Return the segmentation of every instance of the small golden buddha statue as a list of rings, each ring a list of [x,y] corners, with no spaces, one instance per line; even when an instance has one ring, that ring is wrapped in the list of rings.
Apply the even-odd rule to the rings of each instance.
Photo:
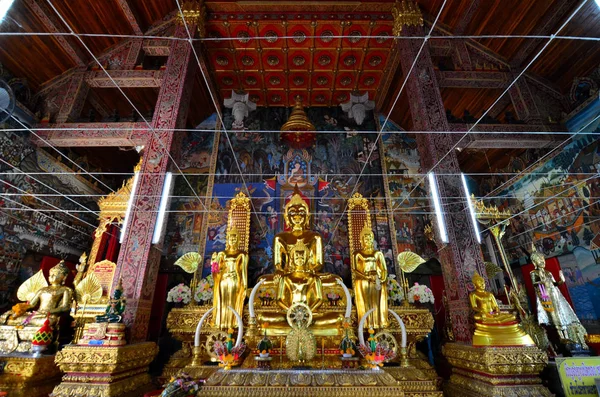
[[[280,313],[259,313],[259,323],[268,323],[269,334],[274,335],[284,335],[288,333],[290,328],[287,322],[285,313],[294,303],[303,302],[313,311],[313,322],[311,328],[316,335],[337,335],[343,317],[335,313],[324,313],[318,310],[323,301],[323,287],[337,286],[337,280],[341,280],[338,276],[326,273],[317,273],[323,268],[323,253],[322,238],[318,233],[307,230],[310,218],[309,208],[297,189],[286,205],[284,211],[284,218],[291,231],[278,233],[275,237],[273,246],[275,274],[260,277],[265,281],[265,287],[273,286],[276,291],[276,302],[281,311]]]
[[[472,281],[476,290],[469,295],[470,305],[474,312],[475,327],[475,331],[473,339],[473,346],[519,346],[534,345],[533,339],[520,328],[517,320],[513,314],[500,312],[497,302],[493,294],[485,290],[485,280],[475,271]]]
[[[549,271],[545,270],[545,257],[535,249],[535,244],[532,248],[531,260],[535,268],[530,274],[536,295],[537,319],[539,324],[554,325],[561,339],[571,340],[585,345],[584,337],[587,333],[585,329],[581,324],[577,316],[558,288],[565,280],[562,271],[559,272],[559,281],[557,282]]]
[[[230,306],[235,309],[237,313],[243,313],[243,306],[246,293],[247,281],[248,253],[239,250],[239,234],[237,229],[233,226],[228,230],[226,240],[226,246],[225,250],[212,255],[212,267],[214,283],[213,290],[213,326],[223,329],[228,329],[237,327],[237,320],[234,314],[228,307]]]
[[[354,253],[352,272],[354,283],[355,304],[358,318],[362,318],[366,312],[375,307],[375,311],[368,316],[366,320],[367,327],[372,328],[384,328],[388,326],[388,304],[387,281],[387,269],[385,259],[382,252],[374,250],[374,235],[371,229],[366,226],[361,231],[360,237],[362,249]]]
[[[73,290],[63,285],[70,271],[61,259],[57,265],[50,269],[48,279],[50,286],[46,281],[41,271],[26,281],[19,289],[18,296],[31,296],[27,303],[16,304],[13,309],[0,316],[0,324],[12,326],[30,326],[41,327],[48,316],[52,327],[57,324],[60,314],[69,312],[73,298]]]

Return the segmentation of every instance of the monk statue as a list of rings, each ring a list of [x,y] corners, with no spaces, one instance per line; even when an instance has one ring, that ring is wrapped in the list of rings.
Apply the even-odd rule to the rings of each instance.
[[[237,229],[233,226],[227,232],[225,250],[212,255],[212,269],[214,282],[213,293],[213,326],[226,330],[237,327],[237,320],[234,314],[228,307],[230,306],[239,313],[243,313],[243,306],[246,293],[247,281],[248,253],[239,250],[239,234]]]
[[[357,318],[362,318],[366,312],[373,308],[376,310],[368,316],[366,320],[367,327],[372,328],[384,328],[388,326],[388,304],[387,281],[387,269],[385,259],[382,252],[374,250],[374,235],[371,229],[365,225],[361,232],[360,237],[362,249],[355,252],[354,254],[352,270],[354,285],[355,303],[357,311]]]
[[[338,335],[338,329],[344,317],[332,312],[326,313],[319,309],[323,302],[323,288],[337,286],[337,280],[342,280],[338,276],[326,273],[318,273],[323,267],[323,251],[322,238],[318,233],[308,230],[310,217],[308,204],[302,199],[300,192],[296,188],[294,193],[284,209],[284,219],[290,231],[278,233],[274,239],[273,248],[274,274],[263,276],[259,280],[265,280],[264,287],[272,287],[276,292],[276,304],[282,310],[277,313],[270,312],[259,314],[259,323],[267,323],[270,335],[286,335],[291,329],[286,320],[286,312],[294,303],[303,302],[313,311],[313,322],[310,329],[318,336]]]
[[[577,316],[558,288],[565,280],[562,271],[559,272],[559,281],[557,282],[549,271],[545,270],[545,257],[535,249],[535,244],[532,248],[531,260],[535,268],[530,274],[536,295],[537,317],[539,324],[552,325],[556,328],[560,338],[564,340],[569,340],[580,343],[587,348],[584,337],[587,333],[585,329],[581,324]]]
[[[16,305],[9,311],[0,316],[0,325],[19,326],[30,326],[41,327],[48,316],[51,327],[56,325],[61,314],[69,312],[73,298],[73,290],[63,285],[70,271],[61,259],[57,265],[50,269],[48,281],[50,281],[50,286],[46,281],[41,270],[35,275],[22,284],[17,293],[19,299],[28,301]]]
[[[474,312],[475,327],[475,331],[473,339],[473,346],[519,346],[534,345],[533,339],[521,329],[515,315],[508,313],[502,313],[494,296],[491,292],[485,290],[485,280],[476,271],[471,279],[476,290],[470,294],[469,297],[471,307]]]

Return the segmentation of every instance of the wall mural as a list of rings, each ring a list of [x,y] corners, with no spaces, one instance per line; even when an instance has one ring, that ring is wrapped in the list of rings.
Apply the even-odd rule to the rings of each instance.
[[[514,214],[519,214],[511,220],[511,225],[503,240],[511,260],[526,263],[533,242],[547,257],[558,256],[578,315],[583,320],[600,320],[600,181],[598,177],[600,169],[600,142],[595,135],[586,134],[577,136],[554,157],[544,163],[527,175],[515,182],[497,196],[506,196],[506,199],[495,203],[510,210]],[[566,123],[569,130],[575,132],[585,127],[585,131],[600,133],[600,121],[594,120],[600,112],[600,100],[596,99]]]
[[[212,197],[206,221],[206,240],[203,276],[210,274],[210,255],[214,252],[224,249],[227,214],[226,202],[247,185],[252,201],[252,206],[249,275],[249,284],[253,285],[260,275],[272,272],[272,253],[271,246],[274,235],[284,229],[283,209],[286,197],[290,195],[296,185],[310,201],[312,228],[323,235],[325,260],[324,271],[338,274],[350,285],[349,255],[347,221],[345,214],[347,202],[354,189],[371,201],[372,223],[378,246],[385,254],[390,272],[395,274],[392,246],[382,171],[380,151],[375,142],[377,134],[358,134],[357,131],[377,131],[377,123],[371,113],[360,128],[338,108],[310,108],[305,111],[319,133],[314,145],[305,149],[294,149],[279,140],[279,130],[288,118],[290,110],[285,108],[258,108],[243,121],[247,129],[232,130],[233,117],[229,108],[224,111],[224,121],[230,140],[223,133],[219,143]],[[176,198],[170,209],[180,211],[171,215],[168,222],[165,254],[173,258],[192,250],[199,222],[185,211],[186,205],[191,206],[195,199]],[[199,135],[197,138],[185,140],[183,152],[189,157],[211,157],[197,155],[211,147],[212,143]],[[404,230],[399,234],[407,242],[415,240],[413,230],[418,223],[406,214],[397,221]],[[414,147],[410,153],[401,151],[392,153],[394,159],[414,165],[418,159]],[[180,196],[181,181],[177,181],[176,194]],[[205,192],[207,187],[203,186],[196,192]],[[255,134],[255,130],[268,131]],[[364,175],[358,180],[361,169]]]

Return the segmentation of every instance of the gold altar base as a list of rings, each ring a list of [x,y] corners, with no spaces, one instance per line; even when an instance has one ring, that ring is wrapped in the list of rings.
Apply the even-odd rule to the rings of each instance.
[[[145,342],[122,346],[89,346],[67,345],[56,356],[56,362],[65,374],[61,382],[53,391],[53,397],[82,397],[86,396],[105,397],[132,396],[140,395],[150,387],[151,380],[148,374],[148,366],[152,361],[159,350],[154,342]]]
[[[449,381],[445,387],[445,391],[448,396],[489,397],[521,396],[536,397],[548,397],[552,394],[541,384],[541,380],[538,375],[544,368],[548,362],[546,354],[536,347],[476,347],[454,343],[447,343],[443,348],[443,353],[454,369]]]
[[[0,377],[0,391],[6,391],[10,397],[36,397],[47,396],[60,381],[60,377],[61,373],[54,361],[55,355],[43,355],[37,359],[28,354],[13,353],[8,355],[0,355],[0,361],[4,366],[4,370]]]
[[[231,396],[257,397],[274,396],[296,397],[313,396],[341,397],[362,395],[420,397],[442,397],[442,393],[431,380],[426,373],[416,368],[402,368],[397,367],[375,370],[312,369],[308,370],[278,369],[268,371],[255,369],[234,369],[227,371],[219,369],[213,372],[206,381],[201,393],[204,396],[226,397]]]

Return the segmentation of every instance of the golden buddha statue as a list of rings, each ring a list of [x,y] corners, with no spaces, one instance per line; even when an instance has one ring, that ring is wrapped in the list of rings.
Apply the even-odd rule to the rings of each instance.
[[[226,240],[226,246],[225,250],[212,255],[212,267],[214,283],[213,290],[213,326],[223,329],[227,329],[237,327],[237,320],[234,314],[228,307],[231,306],[239,313],[243,313],[243,306],[246,293],[247,281],[248,253],[239,250],[239,234],[237,229],[233,226],[228,230]]]
[[[561,339],[570,340],[581,343],[585,346],[585,342],[584,337],[587,333],[585,329],[581,324],[577,316],[558,288],[565,280],[562,271],[559,272],[559,281],[557,282],[549,271],[545,270],[545,257],[535,249],[535,244],[532,248],[531,260],[535,268],[530,274],[536,295],[537,317],[539,324],[554,325]]]
[[[473,346],[519,346],[534,345],[533,339],[520,328],[517,320],[513,314],[500,312],[497,301],[492,293],[485,290],[485,280],[475,271],[472,281],[476,290],[469,295],[470,305],[474,312],[475,326],[475,331],[473,339]]]
[[[318,233],[308,230],[310,215],[308,206],[296,189],[290,200],[286,205],[284,211],[284,218],[291,231],[278,233],[275,237],[273,246],[275,274],[260,277],[264,282],[264,287],[272,287],[276,292],[275,302],[282,311],[278,313],[259,313],[259,323],[267,323],[270,335],[285,335],[291,330],[287,322],[285,312],[295,303],[304,302],[313,313],[313,322],[311,328],[315,334],[320,336],[337,335],[343,317],[335,313],[324,313],[318,310],[323,302],[323,288],[337,286],[337,280],[342,280],[337,275],[317,272],[323,268],[323,253],[322,238]]]
[[[354,284],[355,304],[358,318],[362,318],[366,312],[372,308],[376,309],[366,319],[367,328],[384,328],[388,326],[388,304],[387,281],[387,269],[385,259],[382,252],[374,250],[374,235],[371,229],[365,224],[360,234],[362,249],[353,253],[353,260],[352,271]]]
[[[46,281],[41,270],[35,275],[26,281],[19,289],[17,295],[21,300],[25,300],[28,302],[15,305],[13,309],[0,316],[0,325],[41,327],[48,316],[51,326],[56,325],[61,314],[69,312],[73,298],[73,290],[63,285],[70,271],[61,259],[57,265],[50,269],[48,281],[50,281],[50,286]]]

